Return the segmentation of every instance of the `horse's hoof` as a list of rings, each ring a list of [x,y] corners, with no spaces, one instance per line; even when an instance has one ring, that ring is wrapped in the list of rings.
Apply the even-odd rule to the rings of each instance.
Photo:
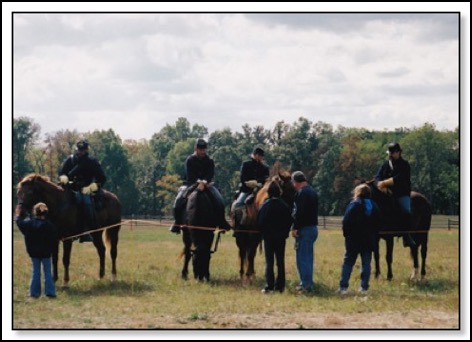
[[[117,277],[116,278],[116,274],[112,274],[111,279],[112,282],[116,281]]]

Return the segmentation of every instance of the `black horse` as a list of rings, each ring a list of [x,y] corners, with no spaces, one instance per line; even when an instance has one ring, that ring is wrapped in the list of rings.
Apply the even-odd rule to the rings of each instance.
[[[282,194],[281,199],[285,201],[290,208],[292,208],[296,190],[291,182],[291,174],[287,171],[280,171],[278,175],[274,176],[264,184],[264,186],[257,192],[255,200],[250,204],[245,204],[247,213],[244,224],[241,223],[241,217],[233,216],[235,233],[234,234],[239,251],[240,269],[240,276],[243,282],[250,281],[255,274],[254,261],[258,246],[261,242],[262,238],[259,227],[257,225],[257,214],[259,209],[268,197],[268,188],[272,182],[276,182],[278,186],[282,189]]]
[[[413,270],[410,278],[415,279],[418,274],[419,263],[418,256],[418,251],[420,247],[422,260],[421,267],[421,278],[423,279],[426,274],[426,263],[428,239],[428,235],[431,224],[432,212],[432,206],[423,194],[413,191],[410,193],[411,203],[411,225],[405,222],[405,218],[399,215],[399,209],[392,197],[378,190],[375,184],[375,180],[367,182],[371,189],[373,200],[377,203],[382,213],[383,223],[378,236],[386,241],[387,279],[391,280],[393,276],[392,268],[394,239],[395,236],[400,236],[408,231],[415,242],[416,246],[410,248],[410,254],[413,260]],[[379,278],[380,272],[379,251],[378,248],[374,251],[375,267],[375,276]],[[410,226],[411,232],[404,228]]]
[[[66,238],[81,233],[81,222],[83,215],[75,200],[75,194],[70,190],[66,190],[51,182],[48,177],[35,174],[30,174],[22,179],[17,187],[17,195],[19,203],[22,203],[24,209],[30,211],[35,204],[39,202],[43,202],[49,207],[49,218],[55,225],[59,232],[59,238],[63,240],[63,256],[64,274],[63,285],[67,286],[70,279],[69,274],[69,268],[73,239]],[[105,243],[109,249],[112,261],[112,279],[116,279],[116,266],[118,235],[120,229],[121,215],[121,205],[117,197],[112,193],[104,190],[101,208],[97,212],[97,219],[98,227],[106,227],[111,226],[111,228],[101,231],[91,233],[94,245],[97,250],[99,257],[99,277],[103,278],[105,274]],[[58,261],[59,239],[52,257],[53,265],[53,277],[56,282],[58,279]]]
[[[217,226],[217,211],[211,198],[210,190],[201,191],[195,190],[188,196],[184,214],[184,226],[182,229],[184,248],[183,253],[185,258],[181,275],[183,279],[188,279],[188,265],[192,257],[193,265],[194,278],[200,281],[209,281],[210,277],[209,267],[210,267],[211,252],[214,236],[214,232]]]

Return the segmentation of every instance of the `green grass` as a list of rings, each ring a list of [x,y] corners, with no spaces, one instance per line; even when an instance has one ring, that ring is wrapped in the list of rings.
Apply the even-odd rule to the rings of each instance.
[[[243,286],[239,278],[239,267],[236,244],[230,233],[223,235],[218,251],[211,257],[211,283],[198,283],[192,280],[184,281],[179,278],[183,260],[177,259],[182,247],[181,237],[169,233],[166,227],[146,226],[142,225],[130,230],[128,225],[121,228],[118,254],[118,281],[110,282],[110,261],[107,256],[107,274],[105,279],[98,280],[98,257],[92,243],[79,244],[74,242],[70,269],[71,280],[69,289],[61,289],[58,281],[58,296],[56,300],[49,300],[43,297],[35,301],[27,297],[31,268],[21,235],[15,227],[13,258],[13,328],[139,328],[144,329],[197,327],[202,328],[251,327],[252,322],[243,320],[236,322],[230,317],[246,317],[243,315],[261,315],[302,314],[306,315],[331,314],[338,316],[361,313],[407,313],[413,310],[429,310],[458,313],[459,303],[459,273],[458,230],[433,229],[430,234],[427,267],[427,280],[413,283],[408,280],[412,266],[408,250],[396,242],[394,252],[393,281],[386,281],[385,244],[381,242],[382,274],[380,279],[371,278],[371,288],[367,297],[356,296],[355,291],[359,286],[359,260],[351,278],[351,293],[343,298],[334,293],[338,286],[343,254],[343,239],[340,229],[321,230],[315,246],[315,290],[313,294],[297,295],[294,289],[298,282],[292,238],[287,239],[286,260],[287,289],[283,294],[263,295],[259,291],[264,285],[264,257],[258,253],[256,260],[256,277],[251,285]],[[311,328],[301,322],[299,328]],[[60,279],[64,274],[60,266]]]

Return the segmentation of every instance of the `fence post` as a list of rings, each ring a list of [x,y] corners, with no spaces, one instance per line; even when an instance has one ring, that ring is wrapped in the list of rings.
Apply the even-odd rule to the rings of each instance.
[[[323,228],[326,229],[326,216],[323,216]]]

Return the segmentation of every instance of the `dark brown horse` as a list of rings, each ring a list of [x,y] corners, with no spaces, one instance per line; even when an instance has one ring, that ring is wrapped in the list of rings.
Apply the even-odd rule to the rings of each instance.
[[[268,188],[273,181],[282,189],[282,194],[281,198],[286,202],[290,209],[293,207],[293,202],[296,191],[291,182],[291,174],[287,171],[280,171],[278,175],[274,176],[264,184],[264,186],[257,192],[255,200],[250,205],[246,204],[247,215],[244,224],[241,224],[239,216],[234,217],[234,228],[236,232],[234,234],[239,251],[240,267],[240,276],[243,282],[250,281],[255,274],[254,261],[257,250],[262,238],[259,227],[257,225],[257,214],[259,209],[268,197]]]
[[[216,214],[217,210],[214,206],[209,190],[202,191],[194,190],[188,197],[184,213],[184,226],[182,231],[184,246],[183,254],[185,258],[181,275],[183,279],[188,279],[188,265],[192,257],[193,261],[193,268],[194,278],[200,281],[210,281],[210,270],[211,248],[213,243],[214,233],[218,223]],[[185,227],[187,224],[189,228]]]
[[[414,280],[417,276],[419,267],[418,252],[420,247],[422,260],[421,267],[421,278],[423,279],[426,274],[426,263],[428,239],[428,235],[431,223],[432,211],[431,205],[424,195],[420,193],[412,191],[410,195],[411,201],[411,206],[412,220],[410,228],[412,237],[416,244],[416,247],[410,247],[410,254],[412,258],[414,267],[411,274],[410,278]],[[402,216],[398,214],[399,210],[390,196],[379,191],[375,185],[375,181],[373,180],[367,182],[371,189],[373,199],[378,205],[382,213],[383,224],[379,232],[379,238],[386,240],[387,279],[391,280],[393,276],[392,268],[394,239],[395,236],[401,236],[403,231],[407,230],[408,225]],[[380,272],[380,260],[378,247],[374,252],[375,266],[375,276],[379,278]]]
[[[17,194],[19,203],[22,203],[24,209],[30,211],[33,206],[38,202],[45,202],[49,209],[49,218],[55,225],[59,232],[60,239],[64,239],[63,244],[64,286],[67,286],[69,281],[69,268],[73,239],[66,238],[81,233],[81,229],[80,222],[83,215],[75,200],[75,194],[70,190],[65,190],[50,181],[48,177],[35,174],[31,174],[23,178],[17,187]],[[112,262],[112,279],[116,279],[116,266],[118,235],[120,229],[121,215],[121,205],[117,197],[112,193],[104,190],[101,208],[96,215],[98,227],[102,227],[113,226],[113,227],[105,230],[91,233],[94,245],[97,250],[100,260],[99,277],[103,278],[105,274],[105,245],[102,238],[110,250]],[[56,282],[58,279],[58,257],[59,241],[58,239],[57,247],[52,257],[53,261],[53,277]]]

